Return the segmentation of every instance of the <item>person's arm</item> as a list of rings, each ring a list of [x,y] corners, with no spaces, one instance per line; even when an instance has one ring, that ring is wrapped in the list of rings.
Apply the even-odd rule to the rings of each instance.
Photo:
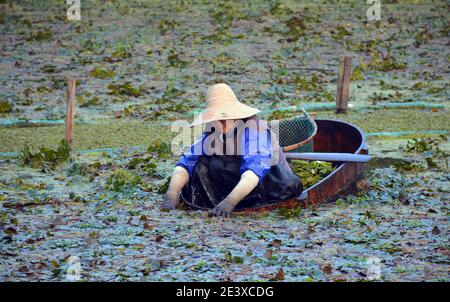
[[[270,140],[271,136],[267,130],[258,131],[253,129],[245,129],[245,132],[242,138],[241,145],[241,151],[243,155],[240,171],[241,171],[241,178],[236,186],[223,201],[221,201],[212,211],[213,215],[225,217],[229,217],[237,204],[249,194],[258,184],[262,182],[265,176],[271,168],[273,155],[272,150],[272,145]]]
[[[212,214],[216,216],[230,217],[231,213],[239,202],[243,199],[257,186],[259,181],[259,177],[251,170],[246,170],[241,176],[240,180],[233,190],[229,193],[227,197],[222,201],[212,210]]]
[[[166,193],[166,199],[163,207],[170,209],[174,209],[178,206],[180,199],[179,195],[182,189],[186,184],[189,180],[189,173],[184,167],[180,166],[176,166],[173,172],[170,182],[169,187]]]
[[[189,176],[192,175],[194,168],[203,152],[202,146],[205,135],[201,135],[203,136],[193,144],[180,158],[178,163],[173,172],[166,195],[164,204],[164,208],[169,209],[174,209],[178,206],[179,202],[179,196],[182,189],[189,181]]]

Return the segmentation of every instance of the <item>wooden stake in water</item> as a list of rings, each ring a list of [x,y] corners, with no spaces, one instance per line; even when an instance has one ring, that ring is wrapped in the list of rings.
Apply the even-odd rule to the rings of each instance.
[[[73,140],[74,120],[75,95],[75,92],[76,80],[71,78],[72,79],[68,79],[67,84],[68,85],[67,90],[67,99],[66,116],[65,125],[66,129],[65,133],[65,137],[68,143],[71,144]]]
[[[336,102],[336,113],[347,113],[348,105],[348,101],[350,89],[351,69],[351,57],[345,56],[341,61],[339,65],[338,78],[338,82]]]

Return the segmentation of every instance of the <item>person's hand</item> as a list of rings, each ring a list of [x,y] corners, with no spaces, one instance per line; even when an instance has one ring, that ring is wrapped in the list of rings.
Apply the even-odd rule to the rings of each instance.
[[[162,207],[166,210],[171,210],[176,209],[180,201],[179,192],[169,190],[166,193],[165,199]]]
[[[180,201],[180,193],[182,189],[189,180],[189,175],[188,171],[184,168],[180,166],[176,166],[173,172],[170,180],[169,187],[166,193],[165,200],[161,208],[163,210],[170,210],[175,209],[178,205]]]
[[[234,203],[229,199],[226,198],[221,202],[214,208],[210,211],[211,214],[218,217],[223,217],[227,218],[231,217],[231,214],[235,207],[235,203]]]

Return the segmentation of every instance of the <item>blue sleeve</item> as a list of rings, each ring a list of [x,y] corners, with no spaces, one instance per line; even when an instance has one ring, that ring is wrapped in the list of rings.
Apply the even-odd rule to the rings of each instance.
[[[205,137],[204,133],[201,138],[194,143],[189,149],[181,155],[179,160],[176,166],[181,166],[185,168],[189,173],[191,177],[195,167],[200,157],[204,154],[203,147],[203,141]]]
[[[271,168],[271,162],[272,148],[269,130],[261,131],[260,132],[255,129],[246,128],[241,143],[242,148],[246,148],[242,151],[243,156],[243,160],[241,165],[240,172],[241,174],[248,170],[253,171],[259,178],[259,183],[263,183],[262,182],[264,178]]]

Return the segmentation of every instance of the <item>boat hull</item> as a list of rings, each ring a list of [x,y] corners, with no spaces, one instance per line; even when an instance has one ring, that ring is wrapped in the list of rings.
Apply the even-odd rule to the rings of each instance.
[[[305,207],[312,206],[322,203],[334,201],[343,195],[360,190],[364,185],[364,177],[365,163],[351,162],[335,162],[336,169],[326,177],[313,186],[306,189],[299,197],[289,200],[257,208],[249,208],[241,210],[246,212],[253,211],[257,212],[271,210],[278,208],[294,208],[300,205]],[[349,123],[337,120],[319,119],[314,119],[318,126],[318,130],[313,142],[313,148],[314,152],[346,153],[360,154],[368,154],[368,148],[362,131],[357,127]]]

